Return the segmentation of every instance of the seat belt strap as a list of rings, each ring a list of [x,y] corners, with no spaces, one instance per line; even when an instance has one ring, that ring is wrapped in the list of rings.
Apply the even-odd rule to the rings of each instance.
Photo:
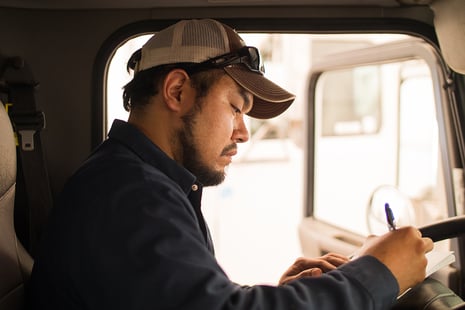
[[[15,201],[15,224],[21,227],[18,237],[23,238],[22,242],[33,258],[35,257],[40,237],[53,204],[48,173],[41,141],[41,132],[45,127],[45,114],[37,109],[35,98],[35,92],[38,84],[32,79],[32,75],[25,64],[20,68],[13,68],[23,72],[16,72],[11,80],[6,79],[6,88],[8,92],[9,114],[16,132],[18,144],[17,149],[18,158],[17,191]]]

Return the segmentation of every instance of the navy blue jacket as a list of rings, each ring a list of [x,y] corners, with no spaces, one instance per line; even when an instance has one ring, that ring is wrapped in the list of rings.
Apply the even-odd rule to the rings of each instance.
[[[398,285],[390,271],[374,257],[361,257],[317,278],[298,279],[282,286],[240,286],[229,279],[215,259],[211,239],[200,209],[202,189],[195,176],[172,160],[138,130],[125,122],[117,120],[112,127],[107,140],[100,145],[67,183],[51,216],[48,228],[43,240],[40,254],[35,263],[31,279],[31,308],[53,310],[93,309],[97,310],[138,309],[224,310],[325,309],[388,309],[396,299]]]

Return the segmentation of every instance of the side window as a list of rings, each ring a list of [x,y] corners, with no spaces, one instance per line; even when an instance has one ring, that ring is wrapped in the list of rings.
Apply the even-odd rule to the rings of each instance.
[[[126,66],[130,56],[146,42],[152,35],[151,34],[141,35],[130,39],[123,43],[115,52],[112,58],[109,62],[107,75],[106,88],[106,92],[105,96],[106,100],[106,107],[105,111],[106,119],[106,127],[108,131],[115,118],[116,119],[127,120],[128,112],[124,110],[122,98],[122,89],[132,78],[132,74],[128,72]]]
[[[324,75],[325,80],[322,85],[323,101],[321,110],[322,122],[321,135],[326,137],[335,136],[370,134],[378,132],[381,126],[380,122],[381,106],[380,70],[379,66],[365,66],[355,68],[335,71]],[[334,91],[336,84],[338,91]]]
[[[431,73],[428,65],[423,59],[411,59],[378,64],[362,65],[347,68],[324,71],[318,79],[315,96],[315,121],[314,206],[313,215],[317,219],[361,235],[382,233],[386,231],[384,204],[389,202],[400,225],[423,225],[447,216],[444,185],[442,179],[442,169],[438,144],[438,126]]]

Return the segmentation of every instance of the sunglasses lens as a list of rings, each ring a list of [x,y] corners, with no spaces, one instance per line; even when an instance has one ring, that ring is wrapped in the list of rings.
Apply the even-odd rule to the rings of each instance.
[[[261,59],[258,48],[253,47],[247,47],[248,54],[250,63],[249,64],[251,68],[251,69],[264,73],[264,67],[261,63]]]
[[[230,53],[218,56],[207,60],[203,62],[189,67],[189,70],[193,71],[197,67],[206,67],[211,66],[217,68],[219,68],[234,64],[243,64],[250,70],[259,73],[263,75],[265,71],[261,59],[258,48],[246,46],[237,51]]]

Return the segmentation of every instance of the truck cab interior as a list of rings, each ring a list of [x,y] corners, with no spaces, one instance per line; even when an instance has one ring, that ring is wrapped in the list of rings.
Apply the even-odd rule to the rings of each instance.
[[[27,303],[25,291],[48,215],[68,178],[105,138],[113,120],[126,118],[120,91],[132,75],[125,70],[129,56],[159,30],[181,19],[214,18],[231,26],[251,45],[259,46],[267,68],[266,75],[284,84],[298,96],[293,106],[281,116],[267,121],[249,120],[251,138],[229,170],[226,183],[205,193],[204,202],[217,250],[218,259],[234,279],[245,284],[270,283],[297,256],[319,256],[333,251],[351,256],[367,236],[387,231],[384,214],[385,202],[391,204],[398,226],[413,225],[435,241],[435,248],[454,254],[455,260],[432,274],[420,285],[401,298],[393,309],[465,309],[465,197],[464,175],[465,151],[465,2],[461,0],[76,0],[63,1],[40,0],[0,0],[0,150],[0,310],[22,310]],[[264,257],[274,256],[277,264],[259,268]],[[270,193],[277,177],[285,180],[277,193]],[[251,179],[255,192],[240,180]],[[232,241],[233,236],[243,241]]]

